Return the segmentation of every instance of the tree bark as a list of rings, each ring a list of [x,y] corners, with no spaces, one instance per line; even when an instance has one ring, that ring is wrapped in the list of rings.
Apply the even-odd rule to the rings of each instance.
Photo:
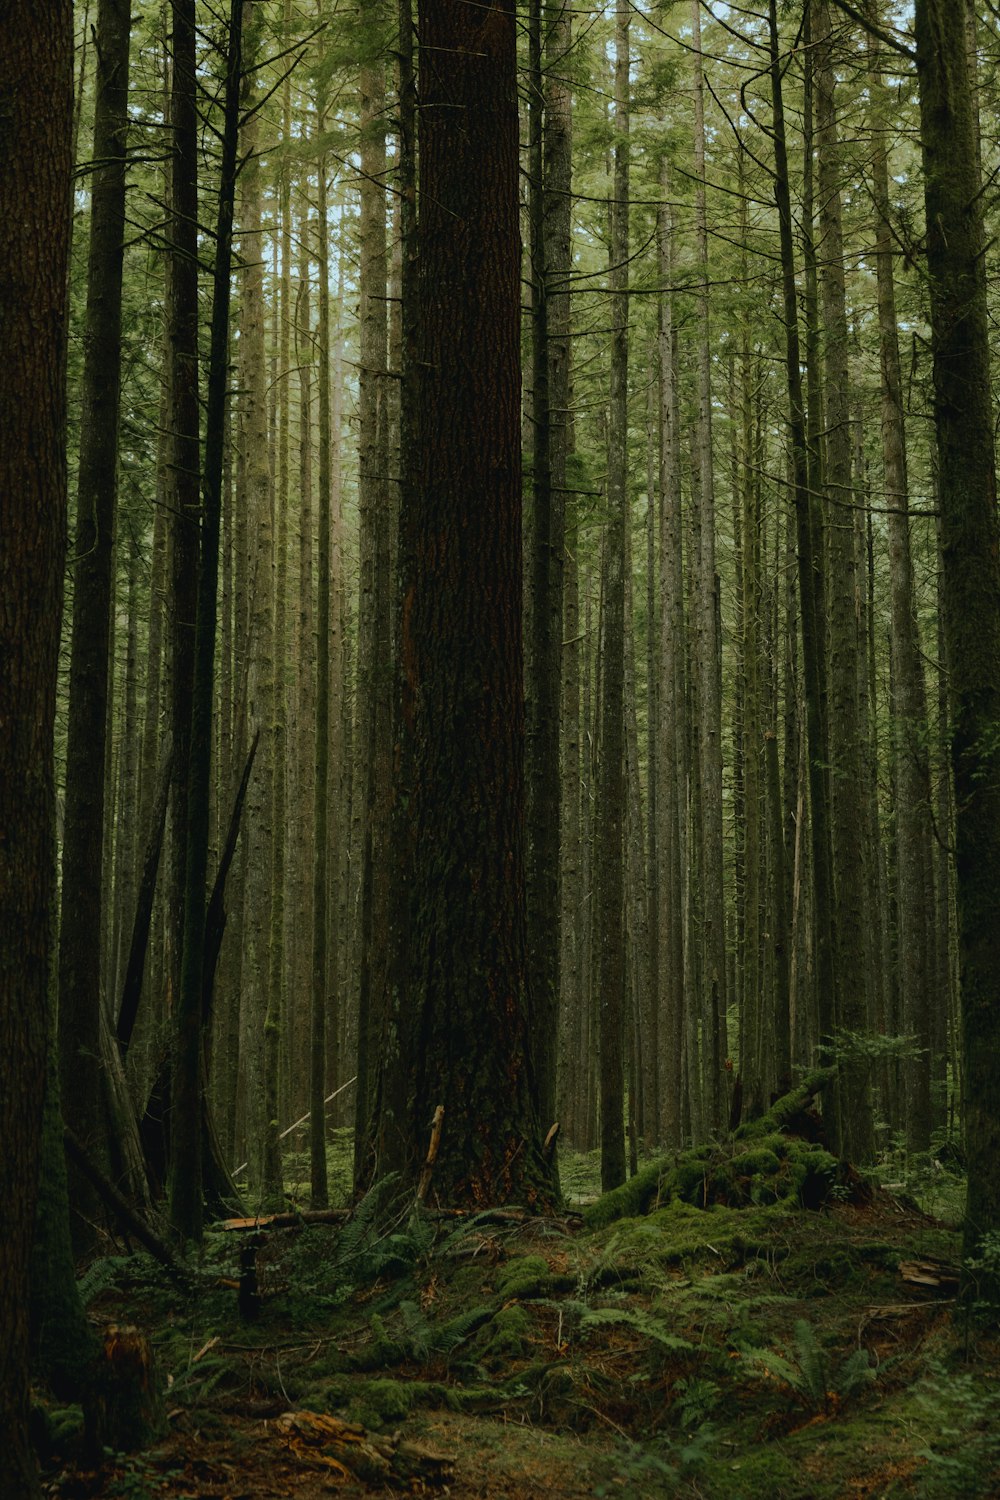
[[[624,1043],[626,1019],[626,961],[624,917],[624,829],[626,806],[624,723],[624,660],[626,539],[628,532],[627,446],[628,316],[629,69],[629,12],[626,0],[619,0],[616,9],[614,83],[614,165],[610,219],[611,392],[608,437],[607,513],[602,569],[600,730],[596,793],[597,838],[596,977],[599,1012],[601,1164],[602,1191],[607,1191],[625,1181],[624,1102]]]
[[[841,202],[841,151],[839,146],[831,33],[827,0],[816,0],[814,11],[817,52],[816,98],[819,157],[820,223],[824,249],[820,286],[826,341],[824,359],[826,422],[826,490],[830,544],[830,705],[831,813],[835,903],[836,1023],[847,1044],[847,1057],[833,1093],[838,1122],[836,1146],[848,1159],[864,1164],[872,1158],[874,1140],[867,1064],[848,1038],[864,1035],[869,1028],[867,945],[865,931],[865,865],[863,843],[861,729],[858,677],[859,638],[856,613],[857,569],[853,516],[852,453],[849,399],[848,338]]]
[[[11,1500],[28,1500],[39,1491],[28,1436],[28,1270],[38,1185],[55,920],[54,897],[55,800],[53,742],[66,520],[66,292],[69,255],[72,109],[72,7],[64,2],[40,8],[16,0],[0,9],[0,117],[4,122],[4,165],[0,180],[0,465],[4,541],[0,551],[0,803],[0,1068],[0,1195],[6,1219],[0,1242],[0,1449],[4,1456],[4,1486]]]
[[[661,1138],[671,1148],[680,1146],[682,1133],[682,1073],[685,957],[682,849],[681,828],[686,795],[687,738],[684,641],[683,538],[678,438],[676,376],[676,336],[672,296],[668,293],[660,300],[658,333],[659,435],[659,563],[660,573],[658,731],[659,743],[657,761],[661,782],[657,796],[658,821],[659,899],[661,1009],[659,1031],[661,1054],[659,1067]],[[673,228],[671,219],[669,163],[664,155],[661,167],[657,233],[659,272],[663,285],[670,286],[673,263]]]
[[[712,437],[712,407],[706,197],[704,86],[702,73],[700,0],[692,0],[691,10],[694,44],[695,233],[698,275],[697,405],[698,524],[694,613],[701,820],[703,985],[701,1009],[707,1105],[710,1125],[720,1128],[725,1110],[724,1065],[727,1054],[726,1027],[726,957],[723,858],[721,651],[718,621],[718,585],[715,556],[715,515]]]
[[[924,174],[943,557],[942,596],[953,712],[951,751],[956,811],[956,862],[963,1039],[968,1192],[965,1223],[965,1254],[974,1256],[984,1235],[1000,1229],[1000,1090],[996,1070],[1000,1022],[1000,714],[1000,564],[983,225],[973,95],[963,10],[942,0],[916,0],[916,29]],[[978,1281],[977,1295],[996,1297],[999,1279],[993,1269]]]
[[[99,1014],[105,991],[101,945],[107,916],[103,852],[105,832],[105,764],[109,740],[109,650],[113,597],[121,352],[121,321],[130,17],[129,0],[101,0],[96,39],[97,64],[92,187],[77,506],[67,742],[67,770],[59,950],[60,1080],[64,1118],[101,1158],[106,1154],[99,1061]],[[79,1252],[91,1243],[92,1196],[75,1174],[71,1179],[73,1201],[82,1214],[74,1220],[74,1243]]]
[[[371,1080],[377,1036],[381,1030],[377,1009],[385,993],[383,935],[387,921],[388,823],[391,781],[392,681],[390,616],[392,601],[389,573],[389,537],[387,323],[386,143],[385,134],[386,79],[384,58],[380,56],[366,61],[361,68],[360,302],[359,313],[359,449],[360,571],[357,695],[358,802],[361,821],[357,1014],[357,1075],[355,1129],[355,1172],[361,1175],[371,1102]],[[368,27],[377,34],[382,18],[378,0],[372,1],[367,19]]]
[[[426,0],[418,12],[421,87],[420,196],[417,229],[420,325],[414,470],[401,498],[400,696],[396,730],[395,847],[390,934],[391,988],[372,1151],[380,1172],[399,1170],[416,1185],[435,1108],[444,1105],[444,1127],[434,1169],[434,1190],[444,1202],[470,1204],[549,1197],[549,1172],[541,1151],[528,1044],[525,893],[522,833],[524,805],[520,534],[518,133],[514,7],[506,0],[476,8],[454,0]]]
[[[546,216],[552,209],[545,182],[545,127],[546,104],[542,64],[542,2],[531,0],[528,7],[529,237],[528,273],[531,285],[531,341],[530,402],[532,445],[530,537],[530,608],[527,612],[527,736],[526,741],[528,955],[532,996],[531,1040],[539,1097],[540,1119],[545,1130],[556,1120],[556,1074],[560,944],[557,938],[559,927],[560,751],[559,738],[564,502],[564,487],[555,488],[552,475],[553,441],[550,380],[550,274],[547,259],[551,239],[546,233]],[[566,176],[559,162],[560,181]]]
[[[219,190],[207,398],[203,504],[199,557],[191,729],[189,747],[187,857],[180,989],[175,1014],[174,1054],[171,1081],[173,1115],[168,1189],[172,1227],[184,1239],[200,1242],[202,1230],[202,1169],[201,1146],[204,1062],[202,1019],[205,968],[208,851],[211,829],[212,745],[215,710],[215,665],[218,572],[229,368],[229,313],[242,54],[243,0],[232,0],[226,63],[226,89]]]

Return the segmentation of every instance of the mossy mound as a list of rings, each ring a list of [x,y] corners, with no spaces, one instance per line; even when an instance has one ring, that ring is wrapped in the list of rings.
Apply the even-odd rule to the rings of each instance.
[[[574,1283],[573,1278],[552,1271],[547,1261],[539,1254],[528,1254],[513,1257],[499,1269],[496,1282],[496,1290],[504,1301],[536,1299],[571,1289]]]
[[[778,1100],[762,1118],[739,1127],[729,1143],[696,1147],[672,1159],[668,1158],[651,1163],[623,1185],[605,1194],[583,1213],[588,1228],[600,1228],[619,1219],[639,1216],[677,1200],[702,1209],[717,1205],[738,1208],[754,1205],[764,1206],[790,1200],[810,1209],[821,1205],[837,1184],[855,1193],[861,1181],[846,1163],[839,1163],[819,1141],[819,1121],[809,1106],[835,1074],[830,1067],[811,1074],[796,1088]]]

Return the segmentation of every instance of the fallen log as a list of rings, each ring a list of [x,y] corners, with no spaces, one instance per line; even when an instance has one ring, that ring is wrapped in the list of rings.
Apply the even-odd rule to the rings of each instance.
[[[286,1447],[303,1461],[320,1466],[344,1477],[354,1477],[373,1487],[388,1486],[401,1489],[421,1487],[446,1488],[454,1479],[454,1458],[393,1434],[378,1434],[330,1415],[300,1411],[286,1413],[275,1420],[273,1426]]]
[[[119,1191],[92,1162],[73,1131],[64,1125],[64,1141],[67,1154],[90,1182],[121,1224],[168,1272],[175,1281],[186,1287],[192,1278],[168,1247],[139,1216]]]

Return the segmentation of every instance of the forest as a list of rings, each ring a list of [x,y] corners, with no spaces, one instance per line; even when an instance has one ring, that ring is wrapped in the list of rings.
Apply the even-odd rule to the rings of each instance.
[[[415,0],[6,0],[0,8],[0,1479],[9,1500],[379,1494],[814,1500],[1000,1495],[1000,549],[995,460],[1000,14],[991,0]]]

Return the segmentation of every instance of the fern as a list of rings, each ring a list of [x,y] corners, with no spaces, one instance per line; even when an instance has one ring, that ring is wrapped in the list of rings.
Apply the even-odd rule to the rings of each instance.
[[[411,1301],[400,1302],[400,1313],[405,1332],[405,1339],[410,1356],[416,1360],[423,1361],[434,1355],[448,1355],[494,1316],[493,1308],[480,1307],[464,1312],[444,1323],[433,1322],[418,1304]]]
[[[674,1351],[690,1351],[694,1346],[687,1340],[671,1333],[662,1321],[641,1310],[600,1308],[584,1310],[581,1317],[581,1329],[614,1325],[630,1327],[661,1346]]]
[[[820,1344],[814,1328],[805,1320],[797,1320],[794,1331],[794,1361],[767,1349],[749,1349],[745,1356],[748,1362],[788,1386],[805,1405],[828,1411],[832,1395],[842,1398],[855,1394],[875,1380],[877,1371],[872,1367],[867,1349],[855,1349],[834,1371],[830,1357]]]
[[[421,1361],[427,1359],[432,1350],[434,1330],[430,1321],[418,1304],[411,1301],[403,1301],[400,1305],[400,1313],[410,1351],[413,1357]]]
[[[338,1240],[335,1265],[339,1271],[371,1250],[371,1242],[376,1237],[379,1217],[389,1198],[389,1191],[398,1182],[398,1174],[390,1174],[377,1182],[361,1200],[355,1211],[343,1226]]]
[[[127,1258],[122,1256],[101,1257],[90,1264],[78,1279],[77,1287],[81,1303],[85,1310],[99,1296],[115,1283],[118,1271],[127,1263]]]

